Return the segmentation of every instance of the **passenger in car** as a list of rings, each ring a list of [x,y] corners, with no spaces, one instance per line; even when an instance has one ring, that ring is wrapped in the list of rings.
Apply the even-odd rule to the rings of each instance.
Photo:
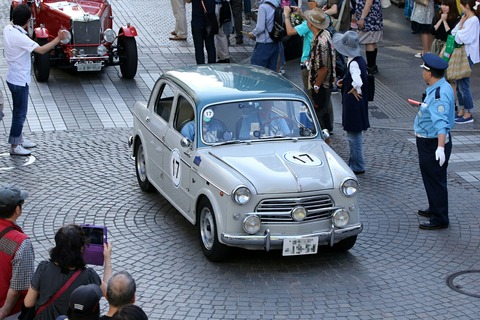
[[[239,139],[244,139],[257,138],[265,136],[282,136],[289,135],[291,131],[288,125],[285,117],[272,111],[272,101],[262,101],[258,103],[257,110],[244,118],[241,125],[238,135]]]
[[[227,131],[225,124],[221,121],[215,118],[214,119],[214,114],[213,109],[207,109],[203,112],[202,123],[202,133],[204,141],[210,143],[222,141],[227,141],[232,139],[232,133]],[[182,128],[180,133],[184,136],[194,142],[195,134],[195,130],[194,119],[185,124]]]

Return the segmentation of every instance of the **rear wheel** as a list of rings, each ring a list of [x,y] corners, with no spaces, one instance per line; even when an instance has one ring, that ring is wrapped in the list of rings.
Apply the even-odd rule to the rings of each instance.
[[[149,182],[147,174],[146,165],[146,159],[143,146],[140,140],[136,145],[135,150],[135,164],[137,180],[140,187],[143,191],[148,192],[154,192],[155,190],[154,186]]]
[[[202,199],[199,204],[198,211],[198,217],[197,221],[198,233],[203,252],[207,258],[211,261],[217,262],[225,260],[228,257],[229,249],[228,247],[220,243],[218,239],[218,232],[216,224],[214,212],[210,203],[207,199]]]
[[[48,81],[50,70],[50,51],[42,55],[35,52],[34,51],[32,55],[33,59],[33,65],[34,73],[35,77],[38,82],[44,82]],[[48,43],[48,39],[36,39],[36,41],[40,47]]]
[[[356,242],[357,237],[356,235],[354,236],[344,239],[337,243],[333,245],[332,250],[338,252],[345,252],[349,250],[354,246]]]
[[[138,57],[136,41],[134,37],[129,37],[121,36],[118,40],[118,49],[121,73],[124,78],[131,79],[135,77],[137,70],[138,61]]]

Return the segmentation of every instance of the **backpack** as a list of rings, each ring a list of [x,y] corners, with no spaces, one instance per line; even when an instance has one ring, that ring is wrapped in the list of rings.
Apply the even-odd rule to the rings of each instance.
[[[272,29],[269,33],[270,38],[275,42],[278,42],[282,40],[286,35],[286,29],[284,19],[283,11],[281,7],[282,6],[275,7],[272,3],[268,2],[265,3],[267,4],[274,8],[275,12],[274,13],[274,21]]]
[[[223,25],[225,23],[230,22],[232,17],[231,15],[230,2],[226,0],[222,0],[221,3],[221,5],[219,13],[219,19],[220,25]]]

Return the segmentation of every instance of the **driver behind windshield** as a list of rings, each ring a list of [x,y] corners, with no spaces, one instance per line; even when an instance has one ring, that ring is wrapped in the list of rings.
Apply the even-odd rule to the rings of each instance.
[[[273,101],[261,101],[256,103],[256,112],[253,112],[243,120],[239,135],[239,139],[245,139],[278,136],[284,136],[289,135],[291,131],[286,121],[286,117],[272,111],[272,107]]]

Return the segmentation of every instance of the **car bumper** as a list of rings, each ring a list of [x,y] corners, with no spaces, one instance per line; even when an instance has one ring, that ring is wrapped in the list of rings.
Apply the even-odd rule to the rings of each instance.
[[[223,243],[230,246],[241,247],[250,247],[254,246],[263,247],[267,252],[273,247],[279,247],[281,248],[285,239],[295,239],[311,237],[319,237],[318,245],[328,245],[332,246],[336,243],[344,239],[357,235],[363,231],[363,224],[357,224],[341,229],[333,227],[328,231],[302,235],[295,235],[291,236],[287,235],[273,235],[269,229],[265,230],[264,235],[235,235],[222,233],[221,238]]]

